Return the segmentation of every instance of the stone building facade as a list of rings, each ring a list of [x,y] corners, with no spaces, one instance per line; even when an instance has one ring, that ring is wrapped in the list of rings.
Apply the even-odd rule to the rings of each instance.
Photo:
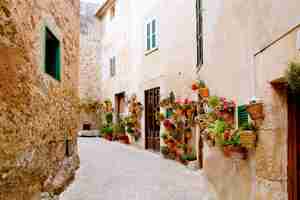
[[[130,0],[128,1],[108,1],[98,10],[97,15],[101,22],[102,31],[101,40],[102,85],[102,93],[103,98],[110,98],[116,106],[117,105],[116,98],[119,94],[125,94],[127,101],[133,94],[137,94],[137,99],[143,104],[145,110],[145,92],[155,89],[159,89],[159,93],[160,99],[167,97],[171,91],[174,91],[178,97],[186,98],[184,97],[194,98],[190,86],[191,82],[196,76],[196,45],[195,40],[196,34],[195,29],[196,25],[195,12],[195,1],[161,1],[157,0],[139,1]],[[156,44],[154,48],[147,50],[146,29],[147,23],[152,22],[155,20],[157,31]],[[142,136],[137,145],[142,148],[147,148],[146,124],[145,112],[143,112],[142,121]],[[111,65],[110,60],[115,57],[115,75],[111,73]],[[176,12],[181,9],[180,17]],[[168,6],[168,12],[164,9]]]
[[[254,96],[262,100],[264,104],[265,119],[259,131],[259,138],[256,150],[250,154],[248,160],[235,163],[229,159],[225,159],[221,153],[207,148],[205,150],[204,169],[219,193],[223,199],[267,200],[271,199],[294,200],[290,192],[292,177],[290,173],[292,169],[288,163],[290,159],[288,155],[290,131],[289,127],[288,94],[287,90],[280,90],[271,84],[283,77],[290,61],[299,60],[300,52],[297,48],[297,34],[299,30],[300,20],[299,15],[300,1],[294,0],[284,2],[268,0],[248,1],[235,1],[203,0],[204,61],[200,74],[201,79],[206,80],[213,93],[233,99],[240,105],[246,104]]]
[[[80,76],[79,83],[80,99],[83,101],[89,100],[92,101],[101,101],[101,64],[100,60],[101,52],[101,44],[100,40],[101,36],[101,28],[99,19],[95,15],[96,12],[99,6],[98,4],[84,2],[80,2]],[[81,112],[80,119],[80,126],[83,130],[83,124],[89,124],[91,129],[97,129],[99,126],[99,120],[97,120],[97,114],[93,112],[89,113]]]
[[[58,194],[72,181],[75,172],[79,165],[76,140],[79,122],[78,108],[79,60],[79,2],[74,0],[66,1],[45,0],[41,1],[21,0],[1,0],[0,5],[0,110],[0,199],[6,200],[37,200],[41,198],[41,193],[46,192]]]
[[[144,106],[146,91],[152,88],[160,88],[160,98],[166,97],[170,91],[174,91],[179,97],[187,97],[195,99],[190,89],[192,80],[199,77],[206,81],[212,95],[223,96],[234,100],[239,105],[247,104],[254,97],[258,98],[264,102],[265,119],[259,130],[259,138],[256,150],[250,153],[248,159],[238,161],[226,158],[218,148],[211,148],[205,145],[203,151],[204,157],[203,161],[204,171],[213,184],[220,199],[225,200],[239,199],[244,200],[267,200],[271,199],[294,200],[291,193],[291,185],[293,181],[291,171],[293,167],[289,166],[290,133],[289,106],[288,89],[281,89],[287,84],[281,81],[289,62],[294,60],[299,61],[300,57],[300,22],[299,13],[300,3],[296,0],[285,2],[270,0],[238,1],[202,0],[183,1],[175,0],[171,1],[167,0],[161,1],[156,0],[142,1],[121,1],[108,0],[97,14],[102,24],[103,34],[100,39],[103,45],[101,49],[102,75],[102,97],[115,100],[115,95],[125,92],[127,97],[135,93]],[[196,22],[196,1],[201,2],[203,36],[203,63],[197,69]],[[147,49],[147,23],[156,20],[156,32],[157,42],[154,48]],[[145,112],[142,121],[142,139],[139,143],[140,147],[146,148]],[[115,73],[111,73],[110,59],[115,57]]]

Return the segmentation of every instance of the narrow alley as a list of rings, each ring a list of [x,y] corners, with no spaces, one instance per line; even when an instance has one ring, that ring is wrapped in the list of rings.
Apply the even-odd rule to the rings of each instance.
[[[155,199],[162,200],[214,200],[213,193],[210,188],[206,179],[201,173],[193,171],[173,161],[163,159],[157,154],[142,150],[135,149],[135,148],[118,143],[113,143],[97,138],[79,138],[79,148],[81,160],[81,167],[77,173],[75,181],[61,197],[61,200],[145,200],[151,200]]]

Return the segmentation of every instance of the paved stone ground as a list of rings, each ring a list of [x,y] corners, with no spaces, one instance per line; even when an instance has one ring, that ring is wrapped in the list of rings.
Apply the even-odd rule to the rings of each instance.
[[[75,181],[61,197],[61,200],[216,200],[213,196],[206,178],[202,175],[200,171],[192,171],[181,165],[173,161],[163,159],[159,155],[143,150],[139,150],[135,148],[114,142],[110,142],[97,138],[79,138],[79,148],[81,159],[81,168],[77,173]]]

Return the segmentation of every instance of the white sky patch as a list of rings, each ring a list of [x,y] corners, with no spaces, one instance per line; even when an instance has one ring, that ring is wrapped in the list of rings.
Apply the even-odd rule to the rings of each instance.
[[[105,1],[103,0],[81,0],[79,1],[88,2],[97,3],[101,3]]]

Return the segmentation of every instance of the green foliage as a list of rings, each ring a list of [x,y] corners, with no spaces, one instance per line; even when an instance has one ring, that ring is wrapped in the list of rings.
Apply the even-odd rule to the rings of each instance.
[[[221,137],[219,141],[218,141],[220,145],[224,146],[228,145],[239,146],[240,144],[240,136],[238,131],[236,131],[232,138],[230,139],[232,140],[225,140],[222,138]]]
[[[168,134],[164,133],[161,135],[162,140],[163,139],[167,139],[168,138]]]
[[[175,101],[175,97],[176,99],[174,92],[173,91],[171,92],[170,93],[169,97],[170,103],[174,103]]]
[[[168,155],[170,152],[169,148],[166,146],[162,146],[161,149],[161,153],[164,155]]]
[[[194,149],[193,152],[188,154],[187,155],[187,161],[192,161],[197,160],[197,157],[196,152]]]
[[[119,122],[113,125],[113,132],[116,133],[125,133],[126,131],[125,126],[121,123],[123,122]]]
[[[128,126],[130,127],[127,127],[127,131],[129,134],[133,134],[135,131],[132,127]]]
[[[103,136],[108,135],[113,133],[113,127],[107,124],[108,125],[103,126],[101,129],[101,133]]]
[[[109,112],[110,113],[106,113],[105,118],[107,123],[109,124],[113,122],[113,113]]]
[[[288,70],[286,72],[286,76],[288,83],[288,84],[290,88],[294,94],[300,94],[300,63],[292,62],[290,62],[288,68]]]
[[[224,133],[224,132],[228,126],[225,121],[221,120],[217,120],[212,124],[210,124],[209,128],[208,126],[209,131],[218,135],[222,133]]]
[[[206,86],[206,85],[204,81],[205,80],[198,80],[198,84],[199,88],[205,88]]]
[[[220,102],[220,101],[219,97],[215,96],[211,96],[210,98],[209,96],[208,102],[208,106],[212,108],[214,108],[218,106]]]

